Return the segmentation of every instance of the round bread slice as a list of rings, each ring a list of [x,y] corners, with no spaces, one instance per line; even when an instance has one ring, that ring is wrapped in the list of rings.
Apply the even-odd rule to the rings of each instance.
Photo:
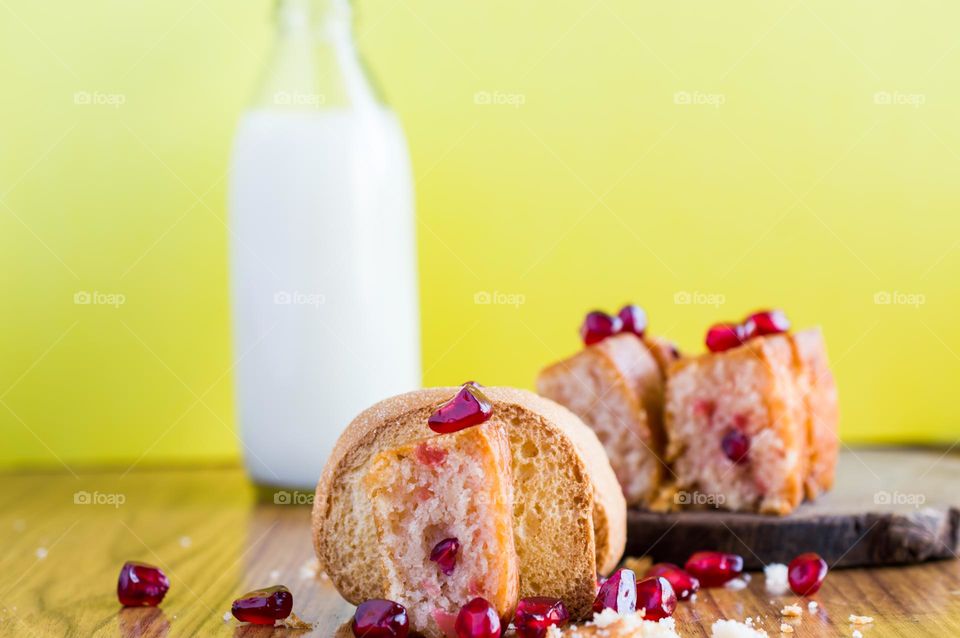
[[[626,511],[623,496],[603,448],[593,432],[566,408],[528,391],[502,387],[486,387],[482,390],[494,405],[490,421],[505,427],[509,443],[514,493],[514,536],[520,575],[519,597],[550,596],[562,599],[575,619],[588,615],[596,592],[596,574],[611,572],[623,554],[626,532]],[[385,596],[385,581],[372,508],[363,483],[373,457],[382,451],[435,435],[427,426],[427,420],[437,407],[455,395],[459,388],[429,388],[386,399],[359,414],[339,438],[318,483],[313,512],[314,543],[319,562],[341,594],[353,604]]]

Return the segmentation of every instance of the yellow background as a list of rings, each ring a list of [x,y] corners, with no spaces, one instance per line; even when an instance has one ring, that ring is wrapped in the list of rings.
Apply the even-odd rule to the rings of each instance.
[[[529,387],[538,367],[578,348],[576,329],[584,311],[633,300],[647,307],[653,330],[697,351],[707,324],[768,305],[784,307],[798,326],[823,325],[841,390],[844,437],[849,441],[954,441],[960,432],[960,402],[955,400],[960,361],[958,276],[960,272],[960,39],[960,6],[953,2],[834,2],[825,0],[726,2],[368,0],[356,7],[360,47],[405,126],[416,175],[425,384],[457,383],[467,378]],[[266,60],[273,31],[267,0],[211,0],[47,2],[5,0],[0,6],[0,253],[3,310],[0,314],[0,465],[192,462],[236,460],[226,280],[225,168],[235,123]],[[123,294],[120,307],[74,304],[77,291]],[[523,296],[520,306],[473,303],[481,291]],[[122,105],[76,103],[76,93],[122,96]],[[682,292],[723,305],[674,303]],[[896,303],[876,304],[875,293],[886,291]]]

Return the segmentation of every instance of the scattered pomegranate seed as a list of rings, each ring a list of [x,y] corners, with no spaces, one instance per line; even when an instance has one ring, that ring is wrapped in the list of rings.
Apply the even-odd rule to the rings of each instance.
[[[802,554],[793,559],[788,566],[788,579],[791,590],[799,596],[806,596],[818,592],[828,572],[828,563],[817,554],[812,552]]]
[[[670,583],[678,599],[682,601],[687,599],[699,590],[700,584],[698,579],[688,573],[677,565],[670,563],[656,563],[646,573],[647,577],[656,576],[666,578]]]
[[[637,594],[637,589],[635,573],[631,569],[622,568],[613,573],[600,587],[592,608],[593,612],[601,612],[605,609],[610,608],[619,613],[631,613],[636,610]]]
[[[479,388],[477,384],[470,382],[464,384],[454,397],[439,407],[428,419],[428,426],[437,433],[451,433],[486,422],[492,415],[492,403]]]
[[[742,464],[747,462],[750,445],[750,437],[741,431],[735,428],[729,430],[722,439],[721,444],[724,453],[728,459],[738,464]]]
[[[371,599],[360,604],[355,612],[351,627],[353,635],[358,638],[406,638],[409,632],[409,623],[406,609],[401,605],[393,601],[381,599]]]
[[[276,620],[281,620],[289,616],[292,610],[293,600],[292,594],[286,587],[281,585],[252,591],[245,594],[233,602],[231,611],[234,617],[241,621],[261,625],[273,625]]]
[[[720,323],[712,326],[708,331],[705,339],[705,343],[708,349],[712,352],[722,352],[741,345],[746,340],[744,328],[740,324],[726,323]]]
[[[488,601],[478,596],[462,607],[455,622],[455,630],[458,638],[500,638],[501,622],[495,609]]]
[[[620,332],[623,328],[623,321],[618,316],[611,316],[601,311],[592,311],[586,315],[580,329],[580,335],[585,345],[590,345],[601,341],[611,336]]]
[[[169,580],[160,568],[144,563],[129,561],[122,566],[119,576],[117,588],[117,595],[120,603],[125,606],[156,606],[162,601],[169,589]]]
[[[745,337],[749,339],[759,336],[782,333],[788,331],[790,327],[790,323],[785,314],[780,310],[767,310],[754,313],[747,317],[743,322]]]
[[[664,577],[654,576],[640,581],[636,586],[638,607],[644,610],[644,619],[656,621],[672,615],[677,607],[677,597],[670,582]]]
[[[435,545],[430,554],[430,560],[437,563],[442,573],[448,576],[452,574],[456,565],[457,558],[457,554],[460,548],[460,544],[457,538],[453,537],[442,540]]]
[[[685,569],[688,573],[697,578],[704,588],[717,587],[740,575],[743,570],[743,559],[740,555],[709,551],[701,551],[693,554],[685,564]]]
[[[618,316],[622,324],[620,332],[629,332],[641,337],[643,336],[647,327],[647,317],[645,311],[638,305],[627,305],[620,309]]]
[[[514,623],[518,638],[543,638],[550,626],[561,626],[569,621],[569,613],[560,599],[547,597],[532,597],[522,599],[518,602]]]

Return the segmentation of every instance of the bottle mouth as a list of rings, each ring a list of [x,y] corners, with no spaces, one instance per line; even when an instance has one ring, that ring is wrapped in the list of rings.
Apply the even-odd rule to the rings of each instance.
[[[350,0],[276,0],[274,8],[274,18],[278,24],[286,28],[293,28],[315,27],[334,22],[349,22],[352,12]]]

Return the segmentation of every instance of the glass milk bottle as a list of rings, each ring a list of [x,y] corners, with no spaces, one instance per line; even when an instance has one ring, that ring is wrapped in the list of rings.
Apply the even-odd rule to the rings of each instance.
[[[420,349],[412,186],[408,153],[399,122],[374,91],[354,46],[348,0],[280,0],[277,9],[277,41],[253,106],[243,114],[233,145],[229,191],[229,229],[233,338],[238,417],[246,468],[258,484],[312,489],[339,434],[355,415],[378,400],[420,386]]]

